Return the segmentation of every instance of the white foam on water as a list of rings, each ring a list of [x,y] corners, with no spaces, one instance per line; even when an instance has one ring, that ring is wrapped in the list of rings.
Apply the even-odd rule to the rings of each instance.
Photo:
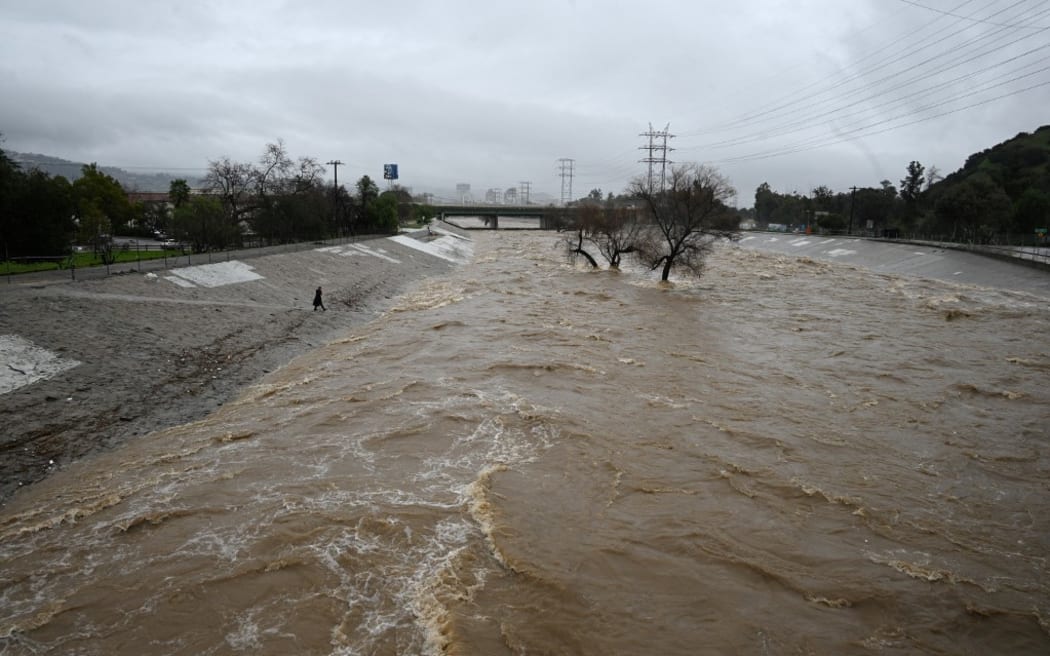
[[[263,277],[255,272],[252,266],[236,260],[232,261],[181,268],[171,271],[173,275],[194,285],[211,288],[263,279]],[[175,282],[171,277],[166,278]],[[181,286],[187,286],[177,282]]]
[[[446,234],[435,240],[425,242],[407,236],[399,235],[389,239],[403,245],[455,263],[467,263],[473,256],[473,242]]]
[[[30,341],[16,335],[0,335],[0,388],[1,395],[37,381],[47,379],[81,364],[78,360],[60,358],[57,354],[37,346]]]
[[[812,242],[810,240],[803,238],[799,238],[793,240],[789,242],[791,245],[799,247],[808,245]]]
[[[852,255],[856,254],[857,251],[853,250],[837,248],[825,252],[831,257],[836,257]]]

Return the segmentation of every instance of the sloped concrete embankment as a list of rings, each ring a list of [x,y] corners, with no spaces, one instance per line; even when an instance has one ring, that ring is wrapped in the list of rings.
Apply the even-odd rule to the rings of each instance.
[[[1050,298],[1050,271],[1025,265],[1021,263],[927,244],[888,242],[851,237],[828,237],[774,233],[753,232],[744,234],[739,243],[741,247],[856,266],[879,272],[936,279],[962,284],[1020,291]]]
[[[472,258],[471,240],[450,229],[437,228],[433,235],[422,232],[240,260],[115,276],[88,281],[10,285],[0,289],[0,421],[10,428],[0,436],[0,501],[56,469],[100,449],[111,448],[134,436],[199,419],[272,369],[383,311],[397,294],[424,277],[438,275]],[[327,312],[315,312],[311,304],[316,287],[322,286]]]

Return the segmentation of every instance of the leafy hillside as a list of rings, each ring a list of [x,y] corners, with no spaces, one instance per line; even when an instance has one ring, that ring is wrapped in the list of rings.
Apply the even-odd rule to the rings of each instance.
[[[975,176],[986,176],[1001,187],[1014,203],[1029,189],[1034,188],[1050,194],[1050,124],[1039,128],[1033,133],[1022,132],[1013,138],[970,156],[962,168],[948,176],[934,187],[948,187],[962,182]]]
[[[1043,243],[1046,239],[1037,235],[1050,225],[1050,125],[1040,127],[1033,133],[1020,133],[1015,137],[969,157],[963,167],[932,186],[924,193],[919,203],[925,210],[920,224],[923,232],[946,235],[949,239],[982,242],[1000,241],[1014,243]]]

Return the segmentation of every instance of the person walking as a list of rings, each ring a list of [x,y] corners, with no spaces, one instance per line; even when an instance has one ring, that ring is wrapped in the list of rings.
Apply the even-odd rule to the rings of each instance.
[[[315,295],[313,300],[314,312],[319,308],[326,312],[326,308],[323,303],[322,298],[322,288],[318,287],[316,290]]]

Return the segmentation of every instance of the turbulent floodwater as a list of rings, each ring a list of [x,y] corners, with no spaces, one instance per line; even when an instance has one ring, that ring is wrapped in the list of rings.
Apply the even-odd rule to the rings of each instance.
[[[715,256],[704,279],[666,287],[639,273],[594,272],[566,265],[549,234],[478,234],[475,263],[421,284],[384,317],[290,364],[205,421],[153,435],[70,468],[20,494],[0,513],[0,654],[114,654],[1045,654],[1050,652],[1050,352],[1050,304],[1034,296],[899,277],[728,247]]]

